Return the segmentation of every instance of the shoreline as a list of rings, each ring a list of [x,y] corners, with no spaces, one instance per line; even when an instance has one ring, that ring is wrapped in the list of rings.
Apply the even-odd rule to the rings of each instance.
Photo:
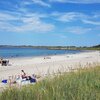
[[[21,56],[9,57],[2,57],[0,58],[9,59],[23,59],[34,58],[38,58],[48,56],[58,56],[67,55],[78,54],[82,53],[93,52],[100,51],[100,50],[77,50],[82,52],[70,53],[58,54],[52,54],[40,55],[36,55],[32,56],[34,55],[30,56]],[[71,50],[74,51],[78,51],[76,50]]]

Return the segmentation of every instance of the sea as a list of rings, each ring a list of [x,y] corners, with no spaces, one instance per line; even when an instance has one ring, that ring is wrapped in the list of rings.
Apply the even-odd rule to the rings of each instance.
[[[53,55],[68,54],[72,54],[84,52],[85,51],[79,50],[56,50],[42,49],[27,48],[19,48],[13,47],[7,48],[9,47],[2,47],[4,48],[0,48],[0,59],[1,57],[4,58],[9,58],[24,57],[29,57],[44,56]]]

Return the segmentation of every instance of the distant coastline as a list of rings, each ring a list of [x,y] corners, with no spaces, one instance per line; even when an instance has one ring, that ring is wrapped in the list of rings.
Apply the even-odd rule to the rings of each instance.
[[[0,48],[30,48],[39,49],[43,49],[56,50],[100,50],[100,44],[98,45],[97,45],[89,47],[85,46],[81,47],[73,46],[39,46],[25,45],[21,45],[17,46],[13,45],[0,45]]]

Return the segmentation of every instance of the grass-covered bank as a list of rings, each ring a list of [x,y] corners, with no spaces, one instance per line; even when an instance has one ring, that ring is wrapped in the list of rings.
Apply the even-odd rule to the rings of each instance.
[[[100,100],[100,66],[97,67],[89,69],[80,70],[77,72],[65,73],[64,75],[58,76],[54,76],[56,77],[52,79],[48,78],[42,81],[37,83],[37,84],[24,87],[21,89],[17,89],[11,88],[13,89],[6,90],[1,94],[0,95],[0,100]]]

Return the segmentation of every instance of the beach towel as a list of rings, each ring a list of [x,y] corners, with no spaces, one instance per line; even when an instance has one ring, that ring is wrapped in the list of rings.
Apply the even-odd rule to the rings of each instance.
[[[7,80],[2,80],[2,83],[7,83]]]

